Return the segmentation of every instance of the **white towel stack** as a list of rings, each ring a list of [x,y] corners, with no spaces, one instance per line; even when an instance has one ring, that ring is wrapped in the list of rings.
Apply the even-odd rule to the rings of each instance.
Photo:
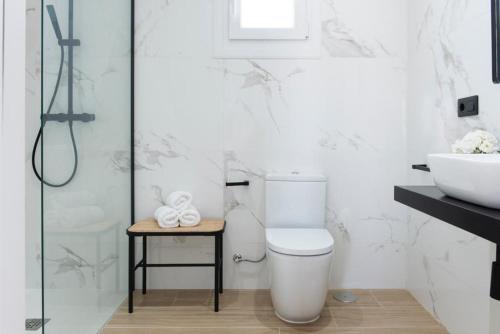
[[[169,195],[166,201],[166,206],[159,207],[155,212],[155,218],[161,228],[172,228],[180,226],[187,227],[197,226],[201,221],[201,217],[197,209],[191,205],[192,201],[192,196],[190,193],[182,191],[176,191]]]

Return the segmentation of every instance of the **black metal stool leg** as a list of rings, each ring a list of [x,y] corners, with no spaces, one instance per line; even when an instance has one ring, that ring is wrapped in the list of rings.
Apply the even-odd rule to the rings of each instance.
[[[219,238],[220,242],[219,248],[220,252],[220,263],[219,280],[220,284],[219,289],[219,291],[222,295],[223,291],[223,234],[221,233]]]
[[[133,313],[133,294],[135,283],[134,277],[135,275],[135,240],[134,236],[129,236],[129,271],[128,294],[128,311],[129,313]]]
[[[214,279],[215,282],[214,287],[214,311],[217,312],[219,311],[219,286],[220,264],[219,266],[220,260],[220,239],[219,234],[215,234],[215,258]]]
[[[147,284],[147,266],[146,268],[147,262],[147,236],[143,236],[143,256],[142,263],[143,261],[142,274],[142,294],[146,294]]]

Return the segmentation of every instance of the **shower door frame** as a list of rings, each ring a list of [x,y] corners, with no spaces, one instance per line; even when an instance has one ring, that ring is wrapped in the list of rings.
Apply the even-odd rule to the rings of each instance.
[[[130,39],[131,45],[130,50],[131,54],[130,73],[131,87],[130,96],[131,118],[131,130],[131,140],[130,144],[131,154],[130,162],[131,178],[131,219],[130,226],[134,225],[135,221],[135,0],[130,0],[131,9],[130,28]]]

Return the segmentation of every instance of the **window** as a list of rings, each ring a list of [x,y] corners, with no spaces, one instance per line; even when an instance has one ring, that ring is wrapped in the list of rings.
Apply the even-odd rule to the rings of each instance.
[[[214,57],[224,59],[246,59],[250,58],[275,59],[319,58],[321,54],[321,27],[320,0],[214,0],[213,25],[214,23],[213,53]]]
[[[233,40],[264,40],[268,39],[297,40],[309,39],[309,30],[307,0],[231,0],[229,32],[229,38]]]
[[[267,28],[282,29],[292,29],[295,25],[295,0],[240,0],[240,22],[241,28],[248,29],[263,29]]]

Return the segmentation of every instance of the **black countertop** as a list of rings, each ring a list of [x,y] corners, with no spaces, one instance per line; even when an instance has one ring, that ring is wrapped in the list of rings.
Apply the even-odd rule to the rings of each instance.
[[[491,209],[448,197],[435,186],[394,186],[394,199],[398,202],[427,214],[495,243],[500,244],[500,210]]]

